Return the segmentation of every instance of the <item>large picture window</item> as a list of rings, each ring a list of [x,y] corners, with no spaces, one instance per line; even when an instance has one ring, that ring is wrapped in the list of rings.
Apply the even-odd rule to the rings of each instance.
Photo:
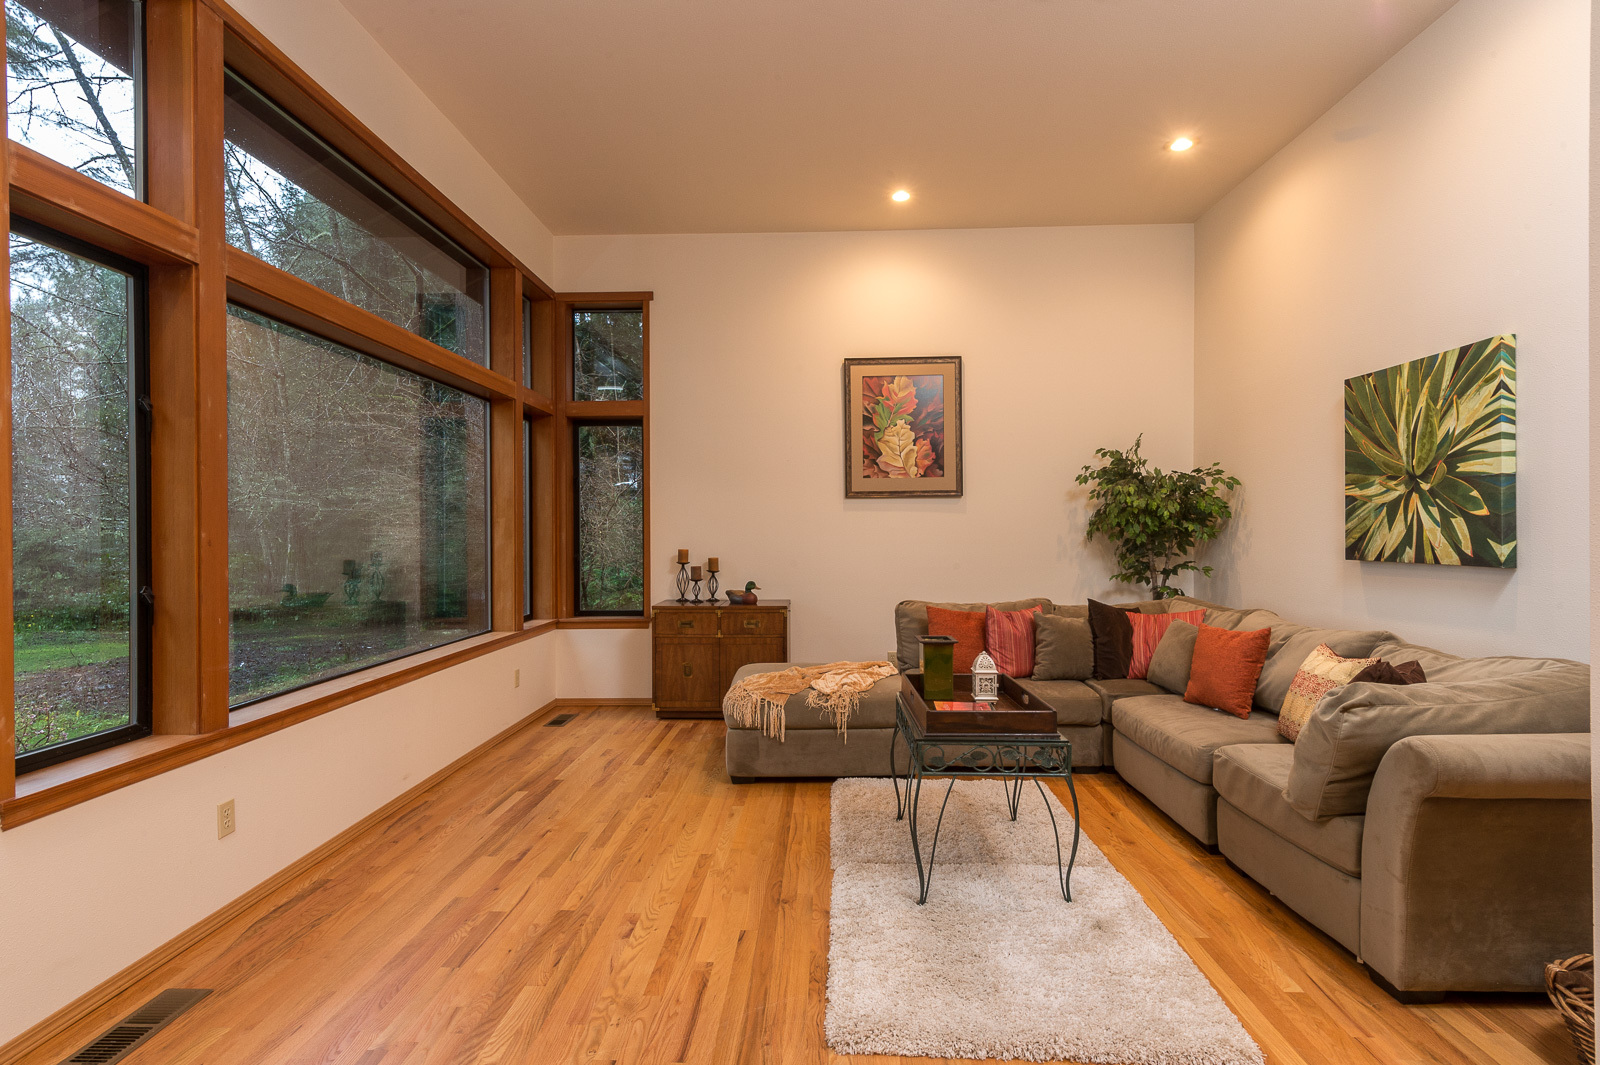
[[[229,243],[338,297],[464,357],[485,365],[488,269],[248,83],[229,70],[226,77],[225,122],[225,204]]]
[[[13,591],[15,726],[19,770],[34,768],[149,732],[148,615],[139,593],[147,579],[144,421],[143,286],[138,267],[17,221],[10,234]]]
[[[11,138],[63,164],[130,195],[141,196],[140,154],[142,137],[139,103],[143,46],[142,4],[133,0],[6,0],[8,131]]]
[[[639,615],[644,609],[643,428],[637,424],[578,424],[574,426],[575,503],[577,544],[576,561],[576,610],[579,615]]]
[[[229,541],[231,640],[230,703],[238,705],[483,632],[489,627],[488,405],[485,401],[233,305],[228,339]]]

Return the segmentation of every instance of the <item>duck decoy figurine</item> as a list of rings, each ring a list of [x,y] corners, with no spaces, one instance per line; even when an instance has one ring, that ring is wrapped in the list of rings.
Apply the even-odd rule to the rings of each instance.
[[[752,606],[757,605],[758,600],[755,591],[759,590],[759,586],[752,580],[747,583],[743,592],[731,591],[727,592],[730,605],[747,605]]]

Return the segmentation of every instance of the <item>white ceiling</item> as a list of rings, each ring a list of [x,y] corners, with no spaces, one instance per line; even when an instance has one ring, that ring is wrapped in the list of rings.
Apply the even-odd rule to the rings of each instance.
[[[1194,219],[1453,4],[1454,0],[343,0],[555,234],[841,230],[1181,222]],[[1178,134],[1194,137],[1198,146],[1181,156],[1163,147]],[[899,186],[915,194],[903,207],[887,198]]]

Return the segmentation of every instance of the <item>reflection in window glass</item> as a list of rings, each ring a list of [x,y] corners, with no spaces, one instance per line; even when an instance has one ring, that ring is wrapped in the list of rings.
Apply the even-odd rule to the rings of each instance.
[[[63,164],[130,195],[139,195],[139,155],[138,76],[142,49],[141,4],[125,0],[6,0],[8,136]]]
[[[575,429],[578,543],[577,562],[577,608],[579,613],[640,613],[643,609],[643,431],[640,425],[579,425]]]
[[[13,233],[11,237],[13,558],[16,747],[18,755],[135,724],[132,590],[135,504],[131,463],[132,279],[125,273]]]
[[[240,308],[230,307],[228,354],[230,603],[232,654],[229,699],[236,705],[473,635],[488,628],[487,402]]]
[[[643,398],[643,311],[639,309],[613,310],[580,310],[573,311],[574,371],[574,401],[639,400]]]
[[[525,296],[522,301],[522,318],[523,334],[522,339],[523,373],[523,386],[531,388],[533,383],[532,379],[533,357],[533,307],[532,300]]]
[[[230,71],[226,74],[225,209],[230,244],[447,349],[482,364],[486,362],[487,269],[315,135]]]

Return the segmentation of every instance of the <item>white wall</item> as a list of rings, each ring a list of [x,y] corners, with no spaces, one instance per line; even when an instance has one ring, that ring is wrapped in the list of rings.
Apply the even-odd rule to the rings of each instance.
[[[1600,572],[1600,434],[1594,433],[1594,412],[1600,408],[1600,373],[1595,373],[1596,339],[1600,337],[1600,217],[1592,207],[1600,198],[1600,73],[1593,58],[1600,51],[1600,13],[1591,8],[1590,44],[1589,185],[1589,290],[1590,334],[1589,355],[1590,377],[1589,401],[1590,513],[1590,622],[1591,660],[1600,656],[1600,623],[1600,589],[1595,588],[1595,574]],[[1600,698],[1591,690],[1591,796],[1600,791]],[[1592,857],[1595,875],[1592,883],[1600,884],[1600,812],[1592,802],[1593,834]],[[1600,891],[1595,895],[1596,927],[1600,931]]]
[[[485,159],[348,10],[336,0],[231,0],[233,8],[439,189],[548,284],[552,270],[552,234]]]
[[[0,966],[0,1044],[10,1039],[553,698],[564,688],[569,633],[555,632],[512,646],[10,830],[0,833],[0,930],[10,962]],[[216,839],[216,805],[236,799],[237,831],[223,840]],[[512,688],[514,669],[521,669],[521,686]]]
[[[1142,430],[1149,457],[1169,467],[1193,461],[1191,227],[1183,225],[913,232],[556,238],[557,276],[568,291],[651,289],[652,527],[655,598],[669,596],[676,548],[721,558],[725,588],[756,579],[766,597],[792,599],[792,656],[796,661],[882,656],[893,644],[892,609],[904,598],[975,600],[1044,595],[1067,601],[1120,593],[1108,584],[1109,554],[1083,544],[1084,509],[1073,477],[1097,446],[1128,446]],[[846,357],[962,355],[965,389],[966,495],[958,499],[845,500],[843,484],[842,362]],[[641,632],[632,650],[641,662],[649,646]]]
[[[1589,6],[1584,0],[1463,0],[1196,223],[1196,452],[1219,460],[1245,483],[1239,518],[1209,560],[1222,567],[1213,594],[1230,602],[1275,607],[1292,618],[1390,628],[1413,640],[1459,651],[1589,656],[1587,231]],[[1519,570],[1512,571],[1344,561],[1342,534],[1342,379],[1507,331],[1518,334]]]

